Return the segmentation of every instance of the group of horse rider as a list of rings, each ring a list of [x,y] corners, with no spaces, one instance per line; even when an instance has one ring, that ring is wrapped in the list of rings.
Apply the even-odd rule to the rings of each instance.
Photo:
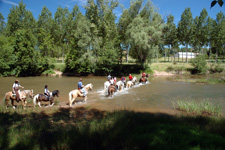
[[[107,79],[110,84],[111,85],[117,86],[116,85],[116,77],[111,77],[110,73],[107,77]],[[126,87],[126,79],[123,75],[121,78],[121,80],[124,84],[124,87]],[[145,78],[147,81],[148,73],[147,75],[144,71],[142,74],[142,78]],[[130,82],[131,81],[133,80],[133,77],[130,73],[128,77]]]
[[[19,80],[15,80],[15,81],[12,87],[12,93],[15,94],[16,98],[16,101],[19,102],[20,101],[22,97],[21,98],[21,93],[19,88],[25,88],[19,84]],[[44,94],[47,98],[49,101],[50,99],[50,91],[48,89],[48,85],[45,85]]]

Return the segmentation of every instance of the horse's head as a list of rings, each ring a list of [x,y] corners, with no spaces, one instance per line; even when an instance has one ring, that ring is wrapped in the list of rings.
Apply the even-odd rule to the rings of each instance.
[[[59,90],[54,90],[52,93],[53,98],[55,96],[59,97]]]
[[[91,82],[90,84],[88,84],[84,87],[88,90],[93,90],[93,86]]]
[[[34,94],[33,90],[25,90],[24,93],[25,91],[25,95],[30,97],[31,98],[35,97],[34,96]]]
[[[34,89],[30,90],[30,95],[29,93],[30,98],[33,98],[34,97],[34,93],[33,90]]]

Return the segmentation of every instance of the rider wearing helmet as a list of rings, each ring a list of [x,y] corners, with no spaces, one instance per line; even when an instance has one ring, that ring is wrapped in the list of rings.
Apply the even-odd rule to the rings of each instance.
[[[16,98],[17,102],[21,99],[20,96],[20,92],[19,88],[25,88],[19,84],[19,80],[15,80],[15,81],[12,88],[13,93],[17,94],[16,95]]]

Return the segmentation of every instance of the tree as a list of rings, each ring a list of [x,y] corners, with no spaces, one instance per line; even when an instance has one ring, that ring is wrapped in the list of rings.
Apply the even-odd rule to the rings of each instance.
[[[4,19],[5,19],[1,13],[0,14],[0,34],[3,33],[5,26],[5,24]]]
[[[99,72],[107,73],[112,71],[112,67],[118,60],[118,51],[119,53],[118,44],[118,33],[117,28],[115,23],[116,17],[113,11],[118,5],[118,1],[116,0],[97,0],[95,4],[95,0],[88,0],[86,7],[85,5],[86,13],[86,17],[90,20],[91,26],[91,40],[90,47],[96,57],[96,62],[97,68]]]
[[[151,46],[149,43],[149,38],[147,32],[148,34],[148,28],[145,24],[143,19],[139,16],[137,16],[128,27],[127,34],[130,38],[129,37],[129,42],[131,46],[130,52],[132,57],[136,59],[141,64],[142,68],[144,68],[144,64],[150,54],[149,48],[150,50]]]
[[[215,47],[216,51],[216,63],[217,61],[219,51],[221,54],[224,46],[225,40],[225,15],[221,12],[217,14],[216,20],[214,20],[213,24],[213,28],[211,33],[212,47]]]
[[[179,39],[181,44],[184,45],[186,45],[186,62],[188,62],[187,53],[188,49],[188,45],[192,44],[191,43],[191,42],[193,35],[193,30],[192,26],[193,22],[192,14],[190,8],[186,8],[183,13],[182,13],[180,22],[178,24],[178,39]]]
[[[50,52],[51,52],[54,46],[54,40],[52,30],[51,31],[52,26],[51,26],[53,21],[52,17],[52,13],[44,6],[41,12],[41,16],[40,14],[37,22],[38,26],[38,34],[37,32],[38,42],[39,48],[42,56],[50,56]]]
[[[196,17],[193,22],[193,35],[192,42],[191,42],[193,47],[197,49],[198,49],[199,53],[202,47],[207,45],[207,41],[209,33],[208,34],[209,30],[207,30],[207,26],[208,14],[206,10],[207,9],[203,9],[201,12],[199,17],[196,16]],[[204,53],[203,51],[202,53]]]
[[[176,46],[178,46],[177,31],[176,26],[174,22],[174,16],[170,15],[168,16],[167,17],[167,23],[163,29],[163,37],[162,37],[164,41],[164,44],[168,46],[171,49]],[[169,58],[169,53],[168,56]]]

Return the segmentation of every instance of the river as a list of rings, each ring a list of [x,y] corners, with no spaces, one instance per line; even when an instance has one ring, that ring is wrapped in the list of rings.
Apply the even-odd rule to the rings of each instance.
[[[88,77],[83,77],[83,84],[93,83],[93,91],[89,91],[88,96],[87,104],[79,103],[73,107],[81,106],[97,108],[103,110],[110,111],[123,109],[135,111],[150,112],[158,112],[174,114],[180,112],[174,109],[171,101],[175,100],[179,98],[186,99],[193,99],[199,101],[205,99],[209,100],[213,103],[220,104],[222,108],[222,115],[225,116],[225,84],[199,84],[188,82],[186,81],[191,80],[196,78],[196,76],[181,76],[159,77],[149,77],[149,83],[142,85],[135,85],[135,87],[130,89],[126,89],[121,92],[117,92],[112,98],[106,97],[103,91],[103,85],[107,77],[100,77],[92,76]],[[56,98],[59,103],[55,107],[68,107],[68,93],[72,90],[77,88],[77,84],[80,77],[53,77],[42,76],[38,77],[23,77],[18,78],[14,77],[4,77],[0,78],[0,96],[3,99],[6,92],[11,91],[13,83],[17,79],[19,79],[21,85],[25,87],[25,89],[33,89],[35,94],[42,93],[44,92],[44,86],[48,84],[48,89],[51,91],[56,90],[56,89],[60,91],[60,97]],[[31,100],[28,100],[30,106],[32,105]],[[4,102],[1,100],[1,106]],[[79,97],[78,100],[82,100]]]

